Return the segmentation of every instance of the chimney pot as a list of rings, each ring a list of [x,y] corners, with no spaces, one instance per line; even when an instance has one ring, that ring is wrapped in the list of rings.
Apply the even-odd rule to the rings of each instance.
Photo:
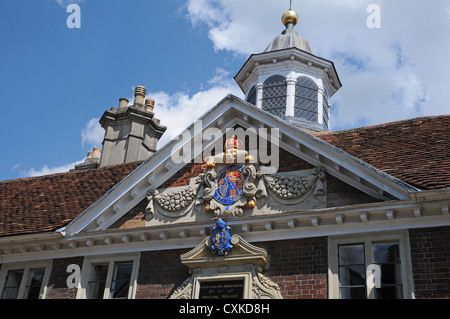
[[[146,93],[146,90],[144,86],[137,86],[135,89],[134,98],[135,96],[134,104],[139,104],[144,105],[144,101]]]
[[[87,158],[89,159],[93,157],[93,152],[91,151],[87,153]]]
[[[148,112],[153,112],[154,107],[155,103],[155,100],[151,98],[147,98],[145,101],[146,108]]]
[[[101,157],[101,152],[102,152],[101,148],[97,147],[95,147],[93,148],[92,157],[95,158],[100,159]]]
[[[128,106],[129,100],[125,98],[120,98],[119,101],[119,108],[124,108]]]

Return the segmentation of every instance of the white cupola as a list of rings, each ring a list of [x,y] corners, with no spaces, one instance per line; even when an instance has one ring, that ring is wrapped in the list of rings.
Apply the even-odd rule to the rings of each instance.
[[[298,21],[298,16],[296,12],[290,9],[282,15],[282,20],[285,30],[270,43],[264,52],[257,54],[252,54],[235,77],[235,80],[245,94],[246,101],[307,131],[330,131],[330,113],[331,105],[329,100],[337,91],[342,86],[333,63],[318,56],[314,55],[307,40],[300,36],[294,28]]]

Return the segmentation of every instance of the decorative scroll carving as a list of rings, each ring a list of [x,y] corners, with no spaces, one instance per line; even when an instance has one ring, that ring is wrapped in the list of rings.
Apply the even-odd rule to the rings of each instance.
[[[178,287],[176,289],[171,296],[170,299],[191,299],[192,294],[193,282],[193,278],[192,276],[188,278]]]
[[[276,213],[302,209],[313,209],[326,206],[327,192],[325,169],[317,167],[313,169],[272,174],[266,175],[262,174],[254,160],[245,150],[240,149],[242,143],[234,137],[227,141],[225,151],[207,159],[206,164],[207,171],[192,180],[190,185],[163,190],[157,190],[148,196],[149,202],[146,209],[148,221],[157,214],[164,221],[182,218],[192,211],[194,216],[196,212],[203,213],[213,213],[217,217],[228,216],[241,217],[247,212],[252,213],[256,211],[259,214]]]
[[[270,279],[262,274],[263,269],[259,266],[255,266],[253,273],[253,285],[252,289],[253,295],[253,299],[282,299],[280,287]]]
[[[263,268],[267,263],[267,253],[264,248],[257,247],[247,242],[241,237],[233,234],[231,242],[234,249],[224,256],[215,256],[210,249],[210,238],[206,238],[192,250],[180,256],[182,263],[189,267],[192,276],[185,280],[174,292],[169,299],[191,299],[200,297],[196,293],[201,282],[205,277],[209,283],[215,281],[222,283],[228,280],[241,280],[246,283],[243,298],[256,299],[282,299],[282,297],[279,286],[269,278],[262,274]]]

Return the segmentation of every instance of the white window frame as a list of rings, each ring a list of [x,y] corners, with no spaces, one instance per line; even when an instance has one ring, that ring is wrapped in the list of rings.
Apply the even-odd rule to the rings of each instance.
[[[103,299],[110,299],[111,290],[111,284],[113,279],[113,275],[115,267],[114,266],[116,262],[124,262],[129,261],[133,263],[127,299],[134,299],[136,294],[137,282],[139,267],[140,254],[124,254],[124,255],[89,257],[84,258],[81,274],[81,278],[79,286],[77,290],[77,299],[87,299],[87,288],[93,268],[97,264],[108,264],[108,269],[103,297]]]
[[[338,248],[340,245],[359,244],[364,244],[365,250],[365,261],[366,267],[372,263],[372,244],[383,242],[399,242],[401,271],[403,290],[403,299],[414,299],[413,285],[409,238],[409,234],[407,230],[401,230],[401,231],[346,235],[347,236],[332,236],[328,237],[328,257],[329,265],[328,272],[329,294],[329,299],[339,299]],[[366,288],[367,299],[373,299],[375,295],[375,288]],[[366,272],[366,278],[371,274]]]
[[[43,268],[45,269],[43,277],[39,295],[39,299],[45,299],[47,291],[47,286],[51,271],[52,263],[52,259],[47,261],[36,261],[24,263],[18,263],[4,264],[1,266],[0,277],[0,297],[1,299],[6,282],[7,276],[9,271],[20,270],[24,270],[24,271],[19,288],[17,299],[24,299],[24,296],[28,280],[31,273],[31,270],[36,269]]]

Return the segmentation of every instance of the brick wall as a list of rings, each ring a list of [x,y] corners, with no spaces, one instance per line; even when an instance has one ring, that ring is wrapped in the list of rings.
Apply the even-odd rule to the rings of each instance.
[[[80,268],[83,263],[83,257],[75,257],[71,258],[57,259],[53,260],[52,269],[49,280],[47,290],[46,299],[75,299],[77,292],[77,288],[68,288],[66,281],[70,273],[66,273],[67,267],[71,264],[76,264],[80,266]]]
[[[411,252],[413,278],[416,298],[441,298],[450,299],[450,227],[440,227],[436,228],[429,228],[413,229],[409,231]]]
[[[167,299],[179,285],[181,285],[185,279],[189,277],[188,268],[181,264],[180,255],[190,250],[171,250],[167,251],[141,252],[139,271],[137,282],[136,299]]]
[[[270,260],[269,269],[264,270],[263,274],[268,277],[280,286],[282,296],[286,299],[326,299],[328,294],[327,289],[327,242],[326,237],[256,243],[255,245],[266,249]],[[187,268],[180,262],[180,255],[189,250],[171,250],[165,251],[143,252],[141,255],[136,295],[136,299],[167,299],[183,281],[190,276]]]
[[[256,243],[257,246],[265,248],[270,258],[269,268],[262,273],[267,276],[279,285],[284,299],[326,299],[328,295],[327,286],[328,259],[327,254],[327,237],[320,237],[318,238],[311,238],[260,243]]]

